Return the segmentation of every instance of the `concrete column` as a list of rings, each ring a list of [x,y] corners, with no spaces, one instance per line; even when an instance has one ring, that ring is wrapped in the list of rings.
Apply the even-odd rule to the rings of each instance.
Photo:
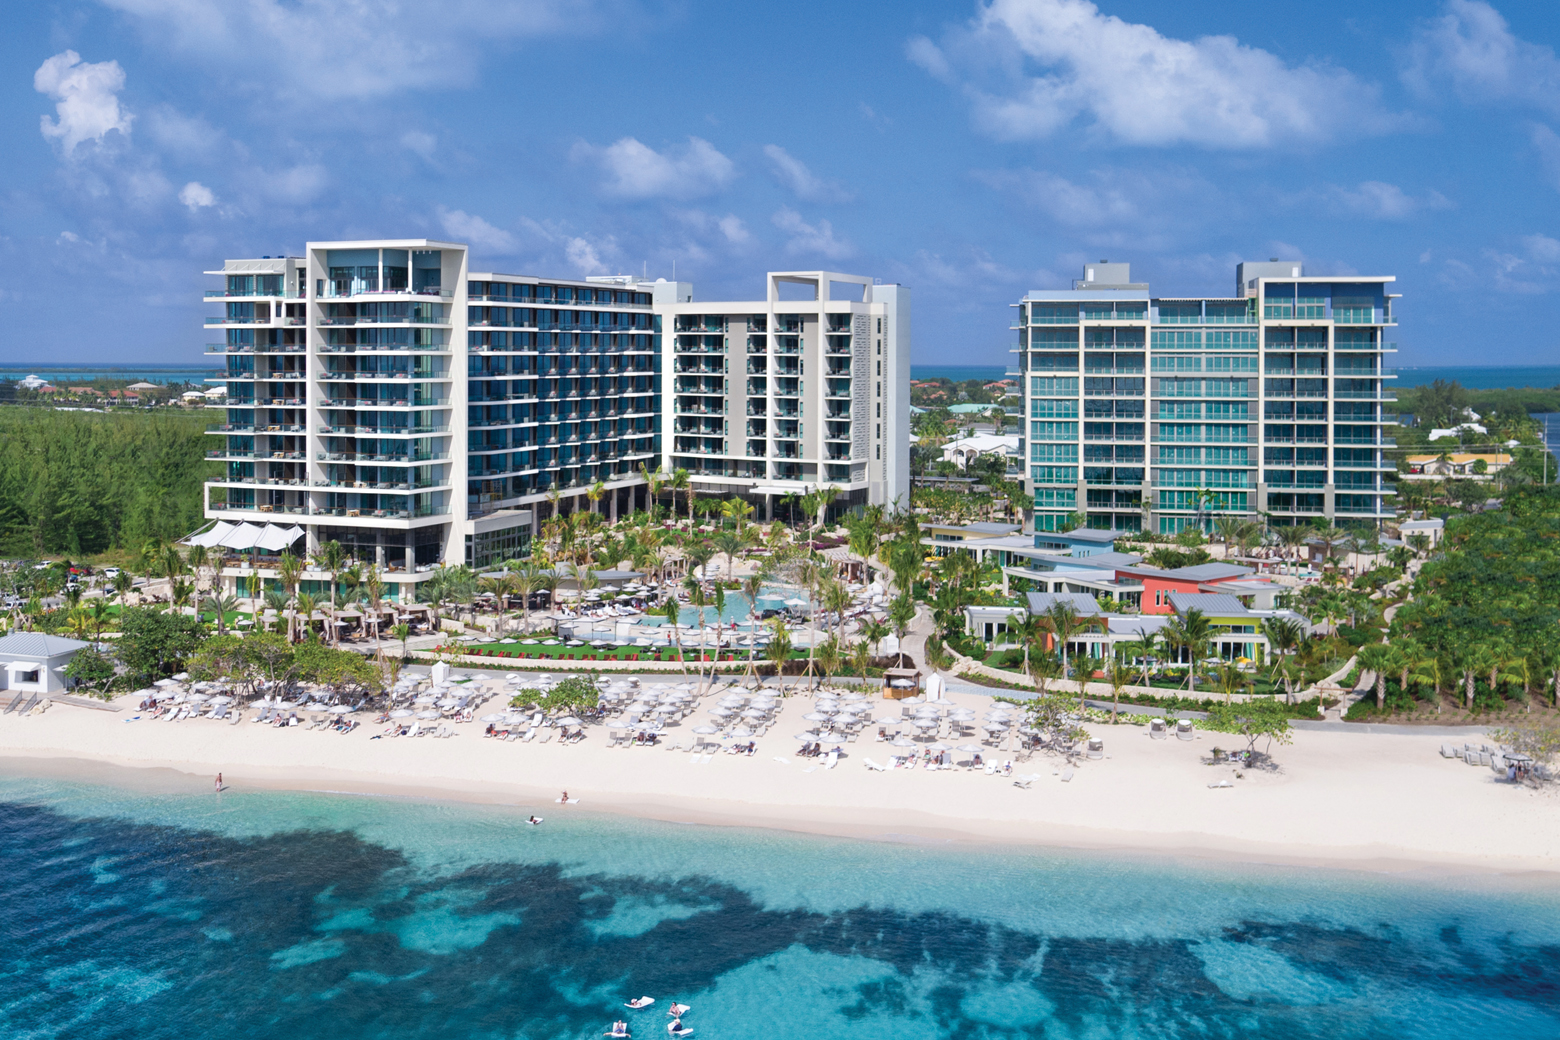
[[[615,523],[618,518],[618,506],[619,498],[621,493],[619,489],[614,489],[610,494],[609,520]]]

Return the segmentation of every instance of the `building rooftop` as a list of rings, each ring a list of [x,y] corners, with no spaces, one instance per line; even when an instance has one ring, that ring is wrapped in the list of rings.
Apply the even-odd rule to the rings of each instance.
[[[18,632],[0,637],[0,655],[17,655],[29,657],[51,657],[65,655],[90,645],[90,643],[62,637],[32,632]]]
[[[1172,608],[1177,614],[1183,614],[1194,609],[1201,611],[1204,615],[1215,617],[1249,616],[1250,612],[1235,596],[1226,594],[1192,593],[1171,592],[1168,597]]]
[[[1163,569],[1141,566],[1122,569],[1141,576],[1166,578],[1174,580],[1197,582],[1212,581],[1239,577],[1254,574],[1253,569],[1224,563],[1208,563],[1199,565],[1170,569]]]
[[[1070,531],[1060,532],[1037,532],[1036,537],[1042,539],[1050,539],[1060,541],[1106,544],[1113,542],[1121,536],[1120,532],[1106,530],[1086,528],[1076,528]]]
[[[1026,597],[1030,614],[1038,614],[1046,612],[1056,603],[1067,603],[1080,615],[1098,615],[1102,613],[1094,596],[1084,593],[1051,593],[1029,592]]]

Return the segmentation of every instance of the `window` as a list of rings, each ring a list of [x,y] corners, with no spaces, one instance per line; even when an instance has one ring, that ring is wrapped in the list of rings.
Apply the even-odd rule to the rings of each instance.
[[[1035,463],[1047,463],[1076,464],[1078,460],[1078,448],[1076,444],[1031,444],[1031,461]]]
[[[1031,393],[1038,396],[1045,395],[1076,395],[1078,391],[1078,379],[1065,377],[1031,377]]]
[[[1053,466],[1031,466],[1031,480],[1038,484],[1075,484],[1077,479],[1077,467]]]
[[[1201,372],[1202,358],[1198,356],[1156,355],[1152,358],[1152,372]]]
[[[1076,440],[1078,429],[1076,422],[1032,422],[1031,427],[1031,438],[1037,441]]]
[[[1061,324],[1078,324],[1078,308],[1076,304],[1043,304],[1035,303],[1030,306],[1030,325]]]
[[[1155,349],[1202,349],[1202,332],[1197,330],[1155,330],[1152,335],[1151,346]]]
[[[1031,404],[1031,418],[1051,418],[1074,419],[1078,417],[1078,404],[1076,400],[1032,399]]]
[[[36,669],[26,672],[19,672],[15,674],[18,682],[23,683],[36,684],[40,682],[40,669]]]
[[[1076,489],[1066,488],[1040,488],[1035,490],[1034,503],[1036,509],[1072,508],[1076,506]]]

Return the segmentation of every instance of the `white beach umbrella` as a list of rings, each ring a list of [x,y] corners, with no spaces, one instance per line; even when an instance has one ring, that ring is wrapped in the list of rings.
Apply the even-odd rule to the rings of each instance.
[[[914,742],[907,738],[903,737],[899,737],[891,742],[891,746],[906,748],[915,747]]]
[[[432,720],[440,717],[440,712],[432,710],[428,710],[416,713],[416,717],[423,720]]]
[[[389,717],[395,719],[410,717],[417,713],[408,709],[398,709],[389,713]]]
[[[480,717],[479,721],[486,723],[494,723],[504,721],[507,716],[503,714],[494,713]]]
[[[709,725],[701,725],[693,728],[694,734],[708,735],[720,732],[717,727]]]

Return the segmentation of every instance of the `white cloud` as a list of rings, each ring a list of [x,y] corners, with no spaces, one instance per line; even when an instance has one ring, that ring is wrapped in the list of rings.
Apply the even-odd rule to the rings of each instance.
[[[418,155],[426,161],[432,162],[437,144],[437,138],[433,135],[425,132],[412,130],[403,134],[400,140],[401,145]]]
[[[835,181],[827,181],[814,175],[807,166],[778,145],[765,145],[764,152],[771,162],[772,171],[777,180],[799,198],[808,201],[828,202],[849,201],[853,196],[849,191]]]
[[[829,220],[819,220],[816,225],[807,224],[798,212],[784,206],[772,216],[772,224],[790,236],[786,249],[789,254],[818,255],[828,259],[841,259],[851,255],[854,250],[849,242],[835,237]]]
[[[307,203],[318,197],[329,183],[329,173],[323,165],[304,163],[283,170],[262,173],[258,182],[261,191],[267,196],[278,201],[296,204]]]
[[[1407,53],[1402,76],[1407,85],[1423,94],[1431,94],[1439,83],[1447,83],[1465,100],[1512,100],[1533,104],[1553,112],[1560,112],[1560,63],[1551,47],[1529,43],[1512,34],[1506,21],[1491,5],[1480,0],[1447,0],[1442,16],[1421,24]]]
[[[455,239],[467,243],[475,248],[502,255],[515,253],[517,244],[513,235],[491,224],[479,216],[466,213],[460,210],[441,210],[439,216],[444,231]]]
[[[163,150],[181,157],[208,158],[229,143],[224,133],[199,117],[188,116],[167,105],[158,105],[145,114],[144,130],[149,131],[152,140]]]
[[[193,213],[202,208],[214,206],[216,201],[214,193],[208,188],[197,181],[191,181],[182,188],[178,195],[179,201],[187,207]]]
[[[1320,194],[1332,208],[1351,214],[1379,220],[1403,220],[1428,210],[1442,210],[1451,208],[1452,202],[1438,192],[1430,190],[1422,197],[1411,196],[1396,185],[1378,181],[1365,181],[1353,188],[1330,186]]]
[[[582,237],[570,237],[565,244],[565,255],[569,264],[579,270],[585,275],[600,274],[607,271],[607,266],[602,260],[595,246]]]
[[[729,243],[738,244],[748,241],[751,237],[742,221],[734,215],[730,214],[718,221],[718,227]]]
[[[1525,236],[1521,240],[1531,258],[1536,261],[1546,263],[1560,262],[1560,240],[1538,233]]]
[[[118,92],[125,86],[125,73],[117,61],[85,63],[76,51],[67,50],[44,61],[34,74],[34,89],[56,100],[57,120],[46,116],[41,117],[40,128],[44,137],[58,139],[65,155],[70,158],[78,145],[88,140],[102,141],[106,134],[116,130],[125,135],[129,135],[133,116],[119,105]]]
[[[1530,139],[1538,155],[1550,185],[1560,190],[1560,136],[1547,126],[1542,124],[1533,124],[1530,133]]]
[[[610,23],[608,16],[625,5],[617,0],[509,0],[501,5],[482,0],[443,0],[433,8],[400,0],[248,0],[218,4],[203,0],[103,0],[109,6],[137,18],[159,49],[183,49],[211,66],[220,76],[264,83],[266,90],[313,103],[329,99],[377,97],[427,87],[465,86],[475,82],[481,67],[481,48],[491,44],[549,36],[591,33]]]
[[[922,68],[935,78],[948,83],[954,83],[956,79],[953,69],[940,48],[929,39],[923,36],[916,36],[907,41],[906,54],[908,59]]]
[[[576,161],[594,161],[608,175],[603,187],[610,194],[626,198],[691,198],[712,194],[730,182],[735,175],[734,163],[707,141],[697,137],[690,137],[686,148],[658,152],[632,137],[625,137],[602,149],[580,141],[571,153]]]
[[[1242,44],[1233,36],[1207,36],[1187,41],[1164,36],[1152,27],[1105,15],[1089,0],[991,0],[965,32],[952,35],[941,49],[927,41],[911,41],[909,57],[933,74],[948,81],[958,65],[981,78],[979,85],[966,75],[962,88],[974,101],[978,123],[996,137],[1013,140],[1043,138],[1082,118],[1096,134],[1127,144],[1157,146],[1189,143],[1210,148],[1249,149],[1304,144],[1385,131],[1404,122],[1381,111],[1376,88],[1343,70],[1320,64],[1289,65],[1272,53]]]

